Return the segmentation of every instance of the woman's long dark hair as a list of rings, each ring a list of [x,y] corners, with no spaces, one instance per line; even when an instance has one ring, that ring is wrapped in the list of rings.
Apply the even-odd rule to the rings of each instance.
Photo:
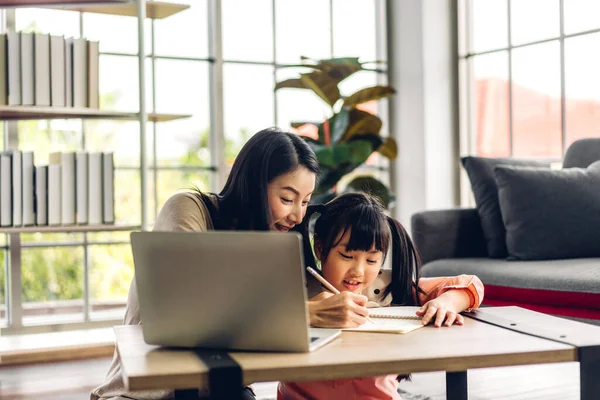
[[[242,148],[236,158],[224,188],[217,196],[219,211],[212,205],[209,196],[199,193],[209,210],[215,229],[256,230],[269,230],[270,216],[267,193],[268,183],[279,176],[295,170],[299,166],[303,166],[316,175],[319,173],[319,164],[314,152],[306,142],[296,134],[283,131],[278,128],[269,128],[261,131],[252,136]]]
[[[303,235],[305,264],[316,269],[316,263],[310,243],[309,226],[312,214],[316,213],[320,214],[315,223],[314,230],[314,238],[315,246],[319,246],[319,251],[322,259],[326,259],[330,251],[338,244],[345,232],[350,231],[350,237],[347,247],[348,251],[358,250],[367,251],[374,247],[384,254],[384,262],[391,244],[392,250],[392,282],[384,289],[383,298],[387,297],[391,292],[393,305],[420,305],[418,294],[419,272],[421,264],[420,256],[408,234],[401,224],[396,220],[386,215],[385,210],[377,199],[364,193],[348,193],[340,196],[323,205],[309,206],[302,224],[296,229]]]

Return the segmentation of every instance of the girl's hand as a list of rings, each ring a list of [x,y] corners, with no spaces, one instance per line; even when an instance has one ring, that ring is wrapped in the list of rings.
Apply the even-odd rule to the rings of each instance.
[[[424,304],[415,314],[422,317],[423,326],[434,320],[434,327],[449,326],[455,324],[460,325],[464,325],[464,319],[459,313],[469,307],[471,301],[468,294],[461,290],[451,290],[432,300]]]
[[[366,296],[349,292],[343,292],[339,294],[334,294],[327,292],[323,292],[308,301],[310,324],[312,326],[328,328],[347,328],[360,326],[365,323],[368,315],[366,304],[368,300]]]

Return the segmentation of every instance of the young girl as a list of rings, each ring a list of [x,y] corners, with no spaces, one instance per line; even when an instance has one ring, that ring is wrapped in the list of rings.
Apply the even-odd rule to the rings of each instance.
[[[436,327],[463,324],[463,317],[458,314],[462,311],[479,306],[483,297],[483,285],[477,277],[463,275],[455,277],[429,278],[419,278],[420,258],[408,234],[398,221],[386,215],[383,208],[373,197],[358,193],[343,194],[325,205],[310,207],[300,230],[304,236],[306,265],[316,267],[308,235],[308,224],[312,213],[320,213],[314,228],[314,252],[321,265],[321,272],[325,279],[341,292],[350,292],[363,295],[380,306],[398,305],[422,307],[417,312],[424,324],[433,322]],[[280,382],[278,389],[278,400],[323,399],[400,399],[397,389],[398,380],[405,378],[393,375],[375,377],[311,382]],[[308,275],[309,293],[322,289],[316,280]],[[392,250],[391,270],[382,270],[390,246]],[[332,294],[321,294],[325,297]]]

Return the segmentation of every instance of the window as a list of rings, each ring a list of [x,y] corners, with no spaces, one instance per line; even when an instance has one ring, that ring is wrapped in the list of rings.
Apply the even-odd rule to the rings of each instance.
[[[600,65],[600,57],[595,50],[600,43],[600,22],[596,16],[600,11],[600,3],[589,0],[461,0],[459,10],[460,16],[464,23],[459,34],[461,66],[464,72],[461,76],[461,116],[463,135],[462,152],[492,157],[512,157],[560,160],[568,146],[574,141],[582,137],[600,136],[600,79],[597,72]]]

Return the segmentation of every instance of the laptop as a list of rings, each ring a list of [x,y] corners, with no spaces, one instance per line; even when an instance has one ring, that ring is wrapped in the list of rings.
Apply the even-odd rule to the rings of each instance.
[[[232,350],[292,352],[310,352],[340,336],[340,329],[309,328],[308,310],[301,237],[298,233],[212,231],[208,232],[132,232],[131,239],[144,340],[149,344],[166,346],[214,348]]]

